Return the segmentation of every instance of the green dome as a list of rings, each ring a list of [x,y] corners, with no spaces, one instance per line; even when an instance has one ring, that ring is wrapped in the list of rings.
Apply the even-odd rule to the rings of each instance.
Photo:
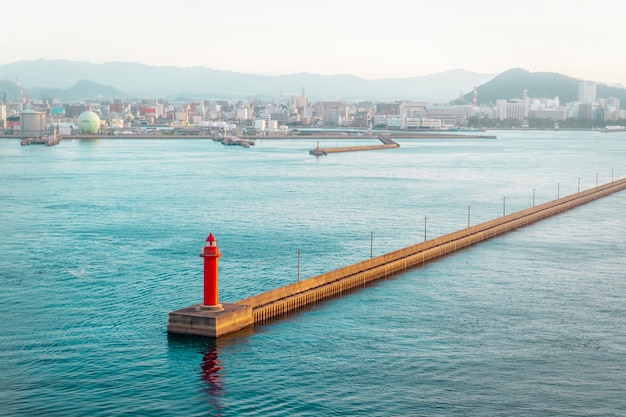
[[[77,123],[80,133],[98,133],[100,128],[100,120],[99,116],[95,113],[91,111],[85,111],[79,115],[78,120],[77,118]]]

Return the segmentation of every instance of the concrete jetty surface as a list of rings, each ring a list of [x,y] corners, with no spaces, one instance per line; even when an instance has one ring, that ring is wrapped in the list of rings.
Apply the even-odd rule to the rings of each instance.
[[[429,261],[511,231],[603,197],[626,189],[626,179],[621,179],[591,189],[567,196],[433,239],[332,271],[250,297],[234,303],[232,317],[226,310],[218,313],[200,312],[196,309],[197,314],[201,314],[208,318],[187,317],[182,313],[185,309],[170,313],[168,329],[169,333],[180,333],[216,337],[259,323],[267,321],[327,298],[334,297],[370,282],[404,272],[411,268],[422,265]],[[221,322],[225,323],[223,329],[210,327]],[[210,314],[218,314],[217,319]]]
[[[326,155],[330,153],[339,153],[360,151],[373,150],[377,150],[393,148],[398,148],[401,146],[387,135],[387,136],[380,135],[376,137],[383,144],[379,145],[370,145],[339,147],[321,148],[318,143],[316,148],[308,152],[313,155],[318,156]]]

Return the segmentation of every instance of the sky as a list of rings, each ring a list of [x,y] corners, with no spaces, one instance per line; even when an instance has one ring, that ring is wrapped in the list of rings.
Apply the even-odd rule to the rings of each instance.
[[[222,70],[269,75],[280,75],[304,72],[320,74],[351,74],[367,79],[401,78],[433,74],[458,68],[485,74],[495,74],[517,67],[532,71],[558,72],[576,78],[626,86],[626,33],[623,29],[626,18],[626,7],[621,0],[526,0],[517,2],[484,0],[393,1],[333,0],[188,0],[181,2],[166,0],[109,0],[105,2],[66,0],[9,0],[0,5],[4,38],[0,45],[0,64],[44,58],[100,63],[115,61],[143,63],[149,65],[186,67],[199,66]]]

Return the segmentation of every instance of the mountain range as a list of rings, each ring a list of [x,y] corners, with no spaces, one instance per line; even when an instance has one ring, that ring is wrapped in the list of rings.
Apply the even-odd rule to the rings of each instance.
[[[369,80],[350,75],[322,75],[307,73],[273,76],[240,73],[200,67],[168,67],[150,66],[138,63],[114,62],[100,64],[63,60],[47,60],[41,59],[0,65],[0,87],[0,91],[7,92],[7,97],[14,97],[18,92],[15,81],[18,77],[26,95],[32,98],[54,97],[64,100],[77,99],[84,89],[83,98],[92,98],[96,95],[111,98],[165,98],[172,99],[233,98],[266,97],[279,98],[282,94],[287,98],[304,90],[306,96],[316,100],[419,100],[437,102],[446,102],[458,97],[462,93],[493,78],[494,74],[482,74],[459,69],[426,76]]]
[[[511,69],[500,74],[482,74],[460,69],[424,76],[368,80],[351,75],[322,75],[307,73],[273,76],[248,74],[197,67],[150,66],[138,63],[114,62],[99,64],[77,61],[40,59],[0,65],[0,101],[5,92],[8,100],[13,100],[20,94],[17,82],[18,77],[25,93],[32,99],[54,98],[66,101],[75,101],[98,98],[106,99],[157,98],[188,101],[194,99],[278,98],[282,95],[287,100],[291,95],[303,93],[312,100],[367,100],[390,101],[400,100],[423,101],[434,103],[469,102],[473,100],[473,87],[477,86],[477,104],[495,103],[497,99],[522,98],[524,89],[529,97],[559,98],[560,103],[578,100],[578,86],[581,80],[557,73],[545,72],[530,72],[520,68]],[[613,86],[597,83],[597,97],[616,97],[626,104],[626,89],[620,86]]]

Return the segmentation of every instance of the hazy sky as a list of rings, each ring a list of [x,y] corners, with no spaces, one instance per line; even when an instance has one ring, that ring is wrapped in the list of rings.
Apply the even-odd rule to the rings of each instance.
[[[336,0],[189,0],[182,2],[167,0],[86,1],[66,0],[20,0],[2,2],[0,12],[4,40],[0,44],[0,64],[43,58],[95,62],[124,61],[163,66],[199,66],[232,71],[273,75],[307,72],[322,74],[351,74],[370,79],[425,75],[458,68],[484,73],[497,73],[518,66],[531,71],[554,71],[578,78],[626,85],[626,4],[621,0],[527,0],[514,2],[485,0],[392,1]]]

